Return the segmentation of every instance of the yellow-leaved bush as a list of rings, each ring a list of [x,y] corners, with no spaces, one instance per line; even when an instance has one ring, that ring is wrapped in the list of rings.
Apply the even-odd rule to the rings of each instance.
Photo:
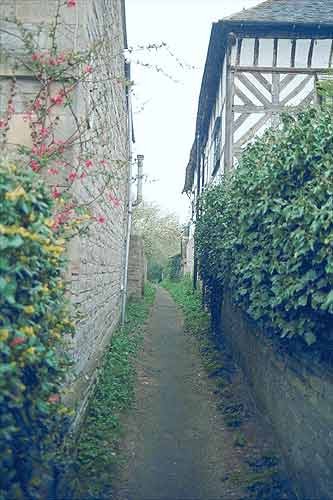
[[[67,363],[64,353],[64,341],[72,335],[74,327],[69,317],[65,294],[64,274],[66,266],[65,241],[51,229],[53,204],[49,191],[38,174],[34,174],[30,169],[12,162],[1,160],[0,165],[0,387],[0,498],[38,498],[39,477],[35,478],[36,472],[47,468],[64,426],[67,410],[61,401],[60,390]]]

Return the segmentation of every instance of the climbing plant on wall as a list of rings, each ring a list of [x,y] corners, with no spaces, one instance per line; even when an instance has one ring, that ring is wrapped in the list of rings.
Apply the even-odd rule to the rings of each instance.
[[[332,113],[327,109],[310,109],[295,117],[285,115],[281,131],[271,130],[247,149],[233,175],[210,189],[203,195],[196,230],[196,241],[202,279],[213,296],[216,290],[226,287],[230,289],[234,299],[254,319],[269,327],[283,338],[301,337],[308,345],[328,340],[333,317],[333,126]]]
[[[108,204],[117,208],[121,203],[113,191],[117,178],[115,170],[127,165],[126,160],[119,161],[104,152],[96,129],[103,125],[96,119],[97,127],[93,128],[86,117],[78,113],[75,99],[79,93],[84,101],[89,119],[97,110],[89,90],[96,85],[96,68],[99,64],[108,40],[103,38],[82,49],[61,48],[61,41],[67,17],[78,7],[76,0],[56,0],[47,22],[37,25],[25,24],[15,17],[1,19],[1,62],[6,64],[8,77],[3,77],[1,89],[0,144],[0,355],[1,360],[0,375],[0,498],[39,498],[44,487],[61,440],[69,410],[63,404],[63,382],[67,371],[67,361],[63,352],[69,351],[66,341],[74,330],[66,305],[66,241],[88,229],[91,224],[103,224],[108,221],[103,210]],[[111,80],[110,74],[102,74],[99,67],[99,88]],[[26,79],[20,78],[23,73],[32,82],[26,97]],[[113,74],[113,82],[118,79],[117,85],[122,87],[128,83]],[[17,131],[25,131],[25,141],[17,140]]]

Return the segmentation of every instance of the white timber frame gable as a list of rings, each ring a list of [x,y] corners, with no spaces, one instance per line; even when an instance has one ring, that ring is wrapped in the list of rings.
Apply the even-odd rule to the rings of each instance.
[[[229,46],[228,55],[228,88],[227,95],[229,118],[231,125],[226,142],[230,145],[230,150],[225,157],[225,168],[229,167],[239,156],[247,143],[257,135],[261,135],[269,127],[279,125],[279,115],[284,112],[297,112],[311,104],[315,104],[318,100],[316,89],[319,76],[326,73],[328,69],[332,67],[333,47],[332,39],[302,39],[238,38]]]
[[[245,148],[255,137],[260,136],[269,128],[279,126],[281,113],[295,113],[318,102],[317,82],[322,76],[327,74],[333,63],[333,39],[295,38],[257,38],[230,34],[219,85],[211,115],[202,161],[203,169],[202,186],[216,181],[221,175],[237,165],[240,156]]]
[[[333,0],[266,0],[255,7],[213,23],[199,98],[194,141],[186,169],[184,191],[192,201],[192,220],[194,224],[199,209],[198,198],[206,186],[220,182],[221,178],[237,166],[246,147],[269,128],[281,126],[281,114],[297,113],[311,105],[319,105],[321,100],[317,90],[319,80],[333,79]],[[198,272],[194,264],[194,276]]]

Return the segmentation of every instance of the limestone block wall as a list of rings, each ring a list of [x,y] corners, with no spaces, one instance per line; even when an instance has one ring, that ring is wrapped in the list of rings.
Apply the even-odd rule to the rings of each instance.
[[[60,50],[85,48],[104,40],[103,49],[93,55],[92,64],[94,71],[89,81],[78,88],[72,104],[78,118],[83,118],[88,124],[89,133],[85,155],[94,159],[95,175],[84,181],[76,180],[72,187],[74,196],[79,203],[89,203],[93,216],[104,216],[106,220],[103,224],[93,224],[88,235],[74,240],[69,245],[70,266],[68,275],[74,303],[81,314],[76,335],[70,348],[74,363],[75,376],[69,398],[82,409],[104,349],[120,317],[126,231],[127,187],[129,168],[128,105],[126,95],[126,83],[124,49],[126,42],[126,34],[124,0],[78,0],[75,8],[62,8],[63,15],[58,37]],[[7,33],[9,25],[5,18],[15,17],[33,32],[37,32],[37,23],[52,21],[58,0],[0,0],[0,48],[6,48],[6,55],[0,50],[0,117],[6,106],[12,69],[8,61],[8,52],[17,55],[22,48],[19,40]],[[23,66],[16,71],[18,93],[15,98],[15,115],[12,121],[9,135],[11,144],[30,144],[29,130],[22,116],[29,100],[35,96],[39,85]],[[67,109],[60,109],[61,123],[59,138],[68,137],[76,125],[73,115]],[[111,181],[106,190],[103,180],[98,175],[98,161],[107,160]],[[48,46],[43,29],[39,36],[42,45]],[[15,25],[11,24],[9,28],[15,32]],[[53,179],[58,185],[63,179]],[[73,148],[73,158],[77,151]]]
[[[259,408],[272,425],[300,498],[307,499],[330,500],[333,495],[333,371],[311,359],[307,359],[302,355],[292,355],[281,351],[272,339],[267,338],[254,323],[250,322],[240,310],[233,305],[228,294],[225,293],[222,307],[222,333],[235,354],[252,388],[254,396]]]
[[[130,241],[129,259],[128,272],[128,298],[141,298],[144,294],[144,286],[146,281],[147,273],[147,262],[145,257],[144,250],[143,240],[138,235],[132,234]]]
[[[183,275],[192,274],[194,269],[194,240],[195,224],[191,221],[186,228],[182,236],[181,241],[181,269]]]

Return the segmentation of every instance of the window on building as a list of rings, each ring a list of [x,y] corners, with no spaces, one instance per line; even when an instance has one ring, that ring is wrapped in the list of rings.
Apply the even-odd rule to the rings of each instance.
[[[221,130],[221,117],[218,117],[215,122],[213,132],[213,164],[212,175],[214,176],[218,170],[220,166],[221,156],[221,135],[222,137]]]

